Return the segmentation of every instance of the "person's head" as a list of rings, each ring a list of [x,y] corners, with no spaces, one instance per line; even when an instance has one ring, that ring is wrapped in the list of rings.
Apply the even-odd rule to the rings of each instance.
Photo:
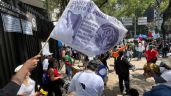
[[[131,88],[129,91],[129,96],[139,96],[139,93],[137,89]]]
[[[57,60],[55,59],[53,62],[53,66],[54,68],[58,68],[59,66],[59,64]]]
[[[152,50],[153,49],[153,45],[149,45],[149,49]]]
[[[66,50],[66,48],[67,47],[63,46],[63,49]]]
[[[114,46],[114,49],[118,48],[116,47],[118,46]]]
[[[123,51],[119,51],[119,57],[122,57],[123,55]]]
[[[52,54],[54,53],[47,52],[42,54],[46,57],[45,58],[51,59],[52,57],[53,59]]]
[[[49,61],[48,69],[51,68],[58,68],[58,61],[54,58],[50,60]]]
[[[66,51],[66,55],[69,55],[70,57],[70,51]]]
[[[89,61],[89,62],[87,66],[87,69],[89,69],[93,71],[96,71],[101,63],[100,60],[93,60]]]

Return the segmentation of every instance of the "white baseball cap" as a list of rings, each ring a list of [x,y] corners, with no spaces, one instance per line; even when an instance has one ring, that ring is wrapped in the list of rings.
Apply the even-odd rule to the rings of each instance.
[[[163,72],[161,75],[162,78],[168,82],[171,82],[171,70],[166,70],[168,71]]]
[[[54,53],[46,52],[42,54],[45,56],[48,56],[53,54]]]
[[[14,71],[14,72],[18,72],[22,67],[24,65],[20,65],[16,67]]]

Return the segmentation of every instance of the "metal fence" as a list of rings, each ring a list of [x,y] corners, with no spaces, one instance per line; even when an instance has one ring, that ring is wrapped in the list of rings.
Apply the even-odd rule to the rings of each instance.
[[[22,13],[24,11],[32,11],[28,9],[29,7],[34,10],[34,11],[34,12],[31,12],[32,13],[36,16],[37,27],[37,31],[33,31],[33,35],[28,35],[22,33],[24,32],[5,32],[4,29],[3,24],[2,15],[0,15],[0,88],[7,84],[11,78],[11,77],[14,73],[14,71],[15,67],[21,64],[27,59],[37,54],[41,48],[41,42],[45,40],[48,36],[53,28],[53,24],[47,20],[45,19],[46,17],[45,11],[44,10],[27,5],[27,6],[27,8],[24,8],[26,6],[20,6],[19,10],[23,9]],[[11,13],[19,14],[17,15],[20,17],[16,17],[20,19],[24,19],[27,17],[19,13],[12,9],[8,8],[1,3],[0,6],[0,14],[4,13],[7,14],[12,15]],[[54,45],[55,46],[55,47],[51,48],[53,50],[51,50],[52,52],[56,51],[56,47],[56,46]],[[37,15],[34,13],[36,11],[37,13],[41,13]],[[55,42],[54,40],[50,40],[54,44],[53,42]],[[41,15],[44,17],[44,18],[41,18],[40,14]],[[22,4],[21,2],[20,5],[22,5]],[[23,4],[24,5],[26,5],[27,4]]]

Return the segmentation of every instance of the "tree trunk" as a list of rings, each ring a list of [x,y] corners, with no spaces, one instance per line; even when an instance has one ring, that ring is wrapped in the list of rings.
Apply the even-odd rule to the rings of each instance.
[[[170,14],[171,12],[171,0],[169,0],[169,4],[168,7],[163,14],[163,20],[161,28],[162,30],[164,43],[165,45],[166,36],[166,32],[167,30],[165,28],[165,22],[170,18],[171,18]]]

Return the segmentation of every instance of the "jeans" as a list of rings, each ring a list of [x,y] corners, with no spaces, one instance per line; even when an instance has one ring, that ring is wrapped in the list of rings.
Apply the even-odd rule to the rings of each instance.
[[[138,57],[137,60],[141,60],[142,54],[142,52],[136,52],[138,53]]]
[[[72,74],[72,68],[71,67],[66,65],[66,73],[69,78],[71,78]]]

